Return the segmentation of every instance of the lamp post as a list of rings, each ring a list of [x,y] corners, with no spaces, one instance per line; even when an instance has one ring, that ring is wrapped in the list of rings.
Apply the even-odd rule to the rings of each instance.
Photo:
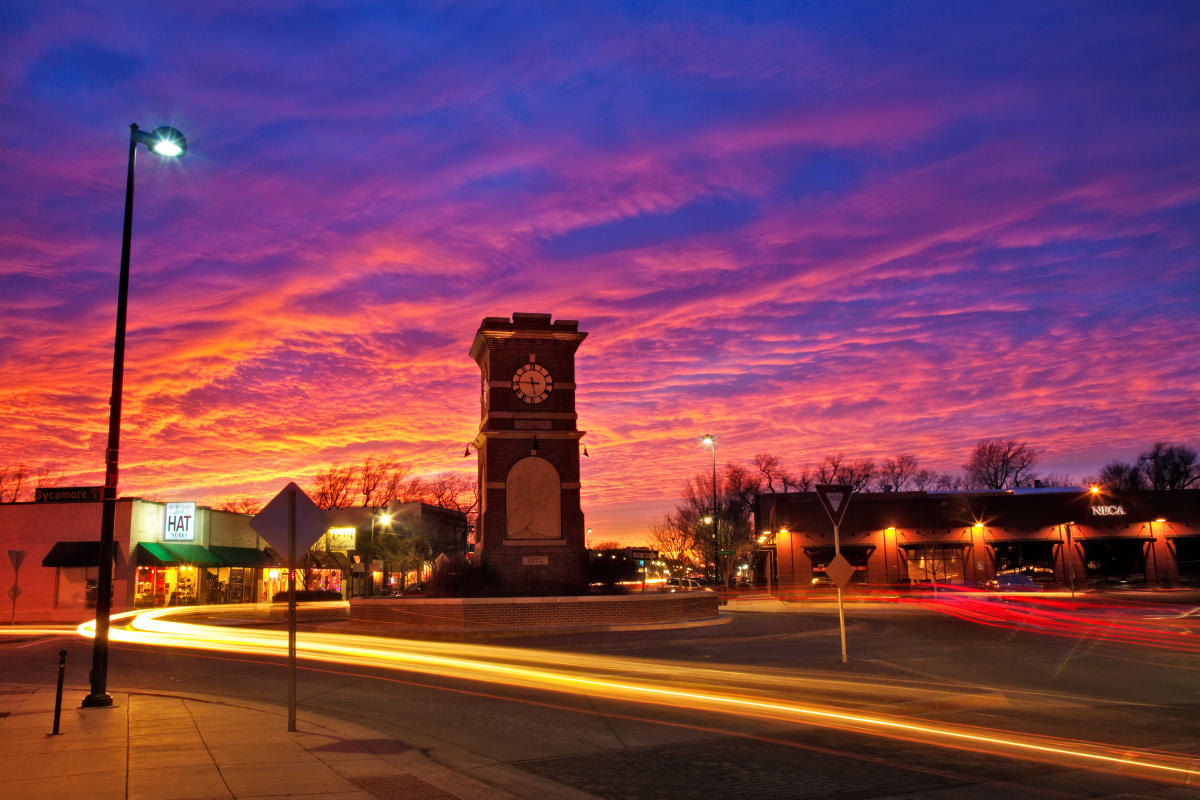
[[[719,535],[718,537],[719,519],[717,503],[716,456],[717,448],[715,434],[705,434],[701,439],[702,444],[712,447],[712,491],[713,557],[714,581],[719,584],[721,575],[720,562]]]
[[[382,508],[371,508],[371,529],[370,534],[368,556],[364,574],[365,578],[364,595],[369,597],[374,595],[374,581],[373,566],[375,550],[375,537],[376,521],[386,526],[391,522],[392,516],[387,513],[378,513]]]
[[[115,507],[117,495],[118,464],[129,273],[136,150],[138,144],[146,144],[152,152],[164,157],[180,157],[186,152],[186,140],[178,130],[164,126],[148,133],[141,130],[137,124],[132,124],[129,145],[113,366],[108,439],[105,454],[105,472],[97,586],[96,623],[89,695],[81,702],[84,708],[111,706],[113,701],[107,690],[107,676],[110,617],[112,601],[112,566],[114,545]]]

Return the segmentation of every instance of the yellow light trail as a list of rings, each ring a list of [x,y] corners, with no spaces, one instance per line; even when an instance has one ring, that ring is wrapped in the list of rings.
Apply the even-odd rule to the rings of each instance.
[[[463,643],[410,640],[385,637],[305,632],[297,642],[297,656],[311,661],[408,671],[495,684],[511,685],[696,711],[791,723],[822,725],[999,755],[1062,763],[1065,758],[1094,769],[1119,770],[1162,781],[1189,784],[1200,782],[1197,756],[956,725],[862,710],[851,703],[880,709],[919,702],[935,707],[963,700],[961,687],[933,688],[914,680],[798,675],[781,670],[696,666],[680,663]],[[185,648],[273,657],[286,656],[286,634],[280,631],[185,623],[168,618],[180,615],[238,613],[239,609],[226,606],[129,612],[112,616],[111,640],[134,644]],[[1005,702],[993,692],[967,696],[968,704]],[[77,627],[81,635],[94,636],[94,620]],[[792,699],[805,693],[821,698],[819,704]],[[712,690],[712,686],[729,687],[733,692]],[[1035,698],[1044,693],[1027,692]]]

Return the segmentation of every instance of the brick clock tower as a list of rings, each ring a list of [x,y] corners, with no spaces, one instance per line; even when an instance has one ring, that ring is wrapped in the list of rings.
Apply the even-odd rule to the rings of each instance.
[[[571,593],[583,587],[586,552],[584,520],[580,505],[579,448],[583,433],[576,428],[574,355],[587,333],[579,332],[577,321],[551,320],[550,314],[514,313],[511,319],[489,316],[482,321],[469,353],[481,369],[481,423],[474,445],[477,451],[480,498],[476,553],[483,563],[496,571],[508,592]]]

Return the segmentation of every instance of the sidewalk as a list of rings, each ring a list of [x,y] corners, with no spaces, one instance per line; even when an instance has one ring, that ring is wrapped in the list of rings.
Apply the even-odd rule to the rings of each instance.
[[[530,796],[578,800],[589,796],[548,781],[505,769],[502,782],[516,795],[435,763],[416,749],[355,724],[299,712],[296,732],[287,732],[287,709],[229,700],[161,694],[115,693],[113,709],[79,709],[86,687],[64,689],[60,736],[48,735],[53,728],[54,690],[0,683],[0,794],[15,798],[86,797],[90,800],[174,800],[291,797],[343,800],[494,800]]]

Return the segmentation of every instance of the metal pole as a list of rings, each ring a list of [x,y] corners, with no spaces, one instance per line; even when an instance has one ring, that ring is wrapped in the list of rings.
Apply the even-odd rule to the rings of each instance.
[[[115,337],[108,441],[105,456],[106,465],[99,552],[97,591],[96,621],[89,695],[83,699],[82,708],[109,707],[114,703],[106,688],[107,682],[110,619],[112,600],[112,572],[120,431],[127,307],[136,151],[138,126],[132,123],[130,135]]]
[[[288,494],[288,560],[289,568],[288,591],[289,606],[288,621],[288,675],[289,687],[288,732],[296,732],[296,596],[295,579],[296,565],[295,522],[295,490],[290,490]]]
[[[712,487],[713,527],[714,566],[715,574],[715,578],[718,585],[720,584],[721,578],[719,539],[718,531],[719,527],[719,519],[717,511],[716,453],[717,448],[715,435],[711,437],[713,454],[712,465]]]
[[[1068,573],[1073,610],[1074,610],[1076,601],[1075,596],[1075,584],[1074,561],[1071,540],[1071,528],[1070,524],[1066,524],[1062,527],[1065,529],[1067,546],[1065,557],[1067,559]]]
[[[57,681],[56,697],[53,726],[53,732],[49,735],[61,735],[60,727],[62,698],[65,668],[65,659],[68,652],[66,649],[60,649]]]
[[[845,633],[844,610],[842,589],[840,585],[837,588],[839,627],[841,646],[841,661],[843,664],[847,663],[846,636]],[[835,523],[833,527],[834,533],[835,557],[840,556],[839,531],[839,526]]]

